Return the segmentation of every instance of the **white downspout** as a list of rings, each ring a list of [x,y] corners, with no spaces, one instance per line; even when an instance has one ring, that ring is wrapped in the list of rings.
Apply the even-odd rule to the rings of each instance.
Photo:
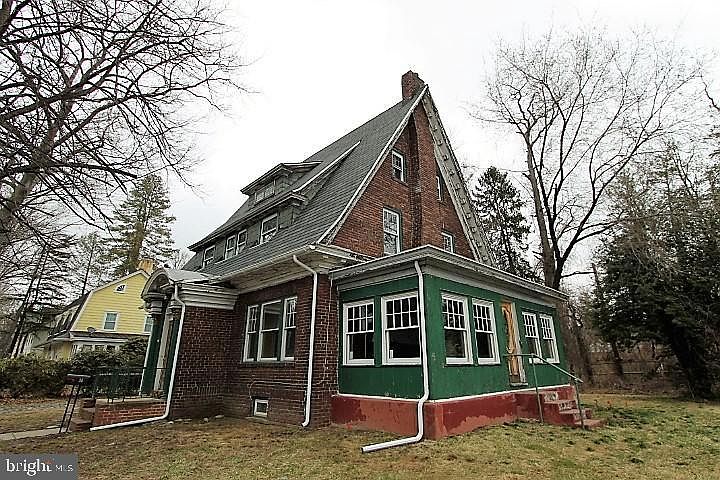
[[[423,410],[425,402],[429,399],[429,388],[428,359],[426,337],[426,329],[424,289],[424,277],[417,261],[415,261],[414,266],[418,276],[418,294],[420,339],[423,382],[423,395],[419,400],[417,406],[417,419],[418,431],[416,435],[412,437],[408,437],[381,443],[363,446],[361,452],[366,453],[388,448],[419,442],[424,437],[424,417]]]
[[[179,353],[183,327],[186,304],[179,299],[179,284],[176,283],[173,295],[173,299],[181,304],[181,313],[179,323],[172,368],[171,372],[166,405],[164,413],[160,416],[123,422],[112,424],[93,427],[89,430],[93,431],[125,426],[129,426],[162,420],[166,419],[169,414],[175,380],[175,374]]]
[[[318,276],[317,272],[299,260],[296,255],[293,255],[293,261],[298,265],[313,274],[313,288],[311,314],[308,361],[306,394],[305,397],[305,416],[301,427],[307,427],[310,422],[310,414],[313,370],[316,315],[318,280]]]

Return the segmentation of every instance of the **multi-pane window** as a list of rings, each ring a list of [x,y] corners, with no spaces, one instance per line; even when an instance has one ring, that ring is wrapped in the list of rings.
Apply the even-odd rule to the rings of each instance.
[[[443,249],[446,251],[453,253],[455,252],[455,247],[454,236],[451,234],[446,232],[442,232],[443,245]]]
[[[372,301],[363,301],[344,305],[344,325],[345,329],[344,348],[344,364],[354,365],[353,364],[374,365],[374,306]]]
[[[269,217],[268,217],[263,220],[261,225],[260,244],[265,243],[271,239],[277,232],[278,228],[278,218],[277,214],[275,214]]]
[[[143,330],[146,333],[151,333],[153,326],[153,318],[151,315],[147,315],[145,319]]]
[[[542,339],[542,343],[544,344],[544,350],[547,355],[546,360],[553,362],[559,362],[559,358],[552,317],[548,315],[539,315]]]
[[[418,299],[416,294],[405,294],[383,298],[383,314],[382,318],[383,332],[383,361],[387,364],[416,364],[420,362],[420,337]]]
[[[126,290],[127,285],[125,284],[121,284],[116,286],[115,291],[116,292],[120,293],[124,293]]]
[[[202,265],[203,268],[212,263],[214,256],[214,252],[215,248],[216,247],[212,246],[205,249],[203,254],[203,258]]]
[[[437,197],[438,201],[442,201],[443,200],[442,183],[441,178],[439,174],[437,174],[436,177],[436,181]]]
[[[395,254],[400,252],[400,215],[392,210],[383,209],[383,219],[384,251],[385,254]]]
[[[398,152],[393,151],[391,156],[392,158],[392,165],[393,175],[396,179],[401,181],[405,181],[405,170],[404,159],[403,155]]]
[[[114,312],[105,312],[104,316],[103,329],[106,330],[115,330],[117,325],[118,313]]]
[[[282,302],[280,300],[267,303],[261,305],[259,342],[259,360],[273,360],[277,358],[280,326],[282,311]]]
[[[244,360],[254,360],[256,355],[258,346],[258,330],[259,308],[256,304],[252,306],[248,307],[245,342]]]
[[[469,338],[466,303],[465,298],[444,294],[442,296],[442,312],[444,324],[444,330],[446,357],[446,362],[450,364],[465,363],[472,363],[471,351],[469,343]]]
[[[542,356],[540,341],[538,334],[536,314],[532,313],[523,312],[523,317],[525,329],[525,334],[528,344],[529,353],[535,354],[539,356]],[[531,358],[531,362],[537,359]]]
[[[499,363],[499,355],[495,330],[495,321],[493,303],[479,300],[473,300],[473,315],[475,327],[475,332],[478,362],[480,364]]]
[[[244,250],[247,243],[247,232],[246,230],[242,230],[237,234],[236,249],[236,253],[238,254]]]
[[[226,245],[224,259],[228,259],[233,257],[236,253],[236,247],[237,235],[232,235],[226,239]]]
[[[274,195],[275,191],[275,181],[273,181],[264,186],[257,189],[255,193],[255,201],[256,203],[261,201]]]
[[[285,300],[283,328],[282,355],[282,360],[290,360],[294,359],[296,332],[296,312],[297,298],[289,298]]]

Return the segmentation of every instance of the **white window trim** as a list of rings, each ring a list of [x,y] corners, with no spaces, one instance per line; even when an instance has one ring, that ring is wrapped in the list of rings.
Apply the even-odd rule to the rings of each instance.
[[[154,319],[152,315],[146,315],[143,326],[143,333],[151,334],[154,326]],[[148,322],[149,318],[151,322],[149,331],[146,329]]]
[[[546,338],[544,335],[543,329],[541,327],[539,333],[541,340],[552,340],[553,349],[551,357],[547,357],[546,360],[551,363],[560,363],[557,341],[555,332],[554,321],[553,316],[545,314],[540,314],[539,316],[541,324],[543,319],[549,321],[549,329],[552,337]]]
[[[256,327],[257,329],[255,333],[259,335],[259,316],[260,308],[258,304],[254,305],[249,305],[247,309],[245,331],[245,338],[243,356],[243,362],[254,362],[257,360],[249,356],[249,342],[250,334],[249,330],[250,318],[250,312],[253,308],[257,309],[258,314]],[[253,353],[257,354],[257,351]],[[259,349],[259,342],[258,347]]]
[[[127,284],[123,283],[116,286],[114,290],[116,293],[120,293],[123,294],[126,292],[127,288]]]
[[[381,297],[381,319],[382,365],[421,365],[421,357],[411,358],[390,358],[389,351],[389,339],[388,332],[394,330],[401,330],[396,328],[388,330],[386,326],[386,305],[387,301],[408,298],[415,298],[419,303],[419,297],[416,291]],[[418,327],[408,327],[405,329],[415,328],[419,331],[421,326],[420,318],[418,318]],[[420,306],[418,302],[418,316],[420,315]],[[419,332],[419,336],[423,334],[423,332]],[[420,349],[422,344],[420,341]]]
[[[271,237],[264,241],[262,240],[265,235],[264,231],[264,227],[265,223],[277,218],[279,216],[276,214],[272,214],[262,220],[260,228],[259,243],[260,244],[266,243],[272,239],[277,233],[279,229],[279,225],[276,219],[275,227]]]
[[[373,335],[375,336],[374,328],[375,324],[375,311],[373,298],[361,300],[343,304],[342,332],[343,334],[343,365],[347,366],[366,365],[374,366],[375,362],[374,353],[372,359],[349,359],[349,353],[348,330],[347,326],[348,310],[351,308],[364,305],[373,305]],[[374,342],[378,339],[374,338]]]
[[[439,174],[436,174],[436,181],[437,197],[438,201],[442,202],[443,200],[442,191],[442,187],[441,178]]]
[[[525,338],[528,342],[534,341],[539,355],[542,356],[542,347],[540,339],[540,332],[537,315],[533,312],[522,311],[523,322],[523,326]],[[535,327],[536,337],[527,337],[527,328],[525,324],[526,315],[528,318],[532,317],[533,321]],[[542,361],[534,357],[528,357],[530,363],[542,363]]]
[[[493,339],[493,351],[494,355],[493,358],[481,358],[478,356],[476,361],[478,365],[497,365],[501,363],[499,355],[498,339],[497,330],[497,326],[493,302],[479,299],[472,299],[472,305],[483,305],[488,307],[490,312],[490,317]],[[473,309],[473,317],[472,321],[475,322],[474,313]],[[477,334],[477,328],[475,325],[476,332]],[[477,343],[476,344],[476,352],[477,350]],[[475,336],[475,342],[477,342],[476,338]]]
[[[473,365],[473,360],[472,347],[470,341],[470,334],[467,298],[459,295],[445,293],[441,293],[441,300],[449,300],[462,302],[463,308],[464,321],[465,325],[464,329],[453,328],[445,327],[443,315],[443,339],[445,330],[456,330],[465,332],[464,338],[465,348],[465,358],[460,358],[448,357],[446,351],[445,362],[449,365]]]
[[[247,244],[247,231],[248,230],[244,229],[238,232],[236,238],[236,245],[235,249],[236,251],[235,255],[237,255],[242,252],[246,248]],[[242,249],[240,249],[240,242],[239,242],[241,234],[245,233],[245,239],[243,243],[242,244]]]
[[[265,399],[253,399],[253,407],[252,414],[253,416],[262,417],[267,417],[267,413],[269,410],[269,400]],[[257,408],[259,404],[265,405],[265,412],[260,412]]]
[[[226,260],[235,256],[237,252],[237,235],[234,234],[226,238],[225,244],[225,248],[223,260]],[[230,240],[234,240],[235,244],[233,248],[232,249],[232,253],[229,254],[230,249],[228,247],[228,243]]]
[[[291,297],[285,299],[283,304],[282,325],[281,353],[281,360],[286,361],[290,361],[294,360],[294,356],[285,356],[286,339],[286,335],[289,330],[293,330],[297,332],[297,297]],[[287,327],[286,323],[288,311],[288,304],[294,300],[295,302],[295,325],[291,327]],[[296,334],[296,343],[297,341],[297,333]]]
[[[386,213],[393,215],[397,218],[397,224],[398,230],[395,234],[396,238],[395,242],[396,250],[395,254],[401,253],[401,234],[402,230],[401,215],[397,212],[393,210],[387,208],[383,208],[382,216],[383,230],[383,236],[382,240],[383,244],[383,251],[384,255],[394,255],[391,253],[385,252],[385,240],[384,236],[386,233],[391,234],[393,233],[385,230],[385,226],[384,217]]]
[[[209,247],[208,247],[203,251],[202,268],[203,268],[213,263],[215,246],[214,245]],[[208,259],[207,256],[209,251],[213,252],[212,256]]]
[[[261,304],[259,312],[258,323],[258,343],[257,362],[277,362],[277,351],[275,352],[273,357],[269,357],[263,358],[263,351],[262,342],[264,333],[263,332],[263,314],[266,306],[278,303],[282,306],[283,304],[281,299],[269,301]],[[279,322],[278,327],[274,329],[267,329],[266,332],[271,332],[276,331],[278,336],[280,336],[282,323],[284,320],[282,313]]]
[[[391,165],[393,178],[400,181],[405,182],[406,173],[405,170],[405,163],[404,156],[399,152],[393,150],[391,154]],[[395,160],[397,157],[400,161],[400,178],[395,177]]]
[[[113,331],[117,331],[120,317],[120,313],[115,311],[105,311],[104,314],[102,326],[102,331],[107,331],[111,332]],[[107,315],[109,314],[115,314],[115,324],[114,328],[110,329],[105,327],[106,323]]]
[[[441,232],[442,237],[443,241],[443,250],[447,251],[451,253],[455,253],[455,242],[454,235],[450,233],[446,232]],[[445,240],[447,237],[450,241],[450,250],[445,249]]]

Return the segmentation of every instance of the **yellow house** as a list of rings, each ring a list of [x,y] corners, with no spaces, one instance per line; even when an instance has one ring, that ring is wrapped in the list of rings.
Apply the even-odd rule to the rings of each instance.
[[[114,350],[131,338],[148,338],[152,328],[152,317],[147,315],[141,295],[142,290],[149,276],[143,269],[112,281],[93,290],[69,304],[60,314],[56,315],[52,331],[46,342],[36,346],[43,348],[46,357],[54,359],[68,358],[78,351],[97,349]]]

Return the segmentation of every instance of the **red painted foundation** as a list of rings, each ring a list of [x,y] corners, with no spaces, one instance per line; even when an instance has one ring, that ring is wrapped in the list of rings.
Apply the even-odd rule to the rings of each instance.
[[[424,407],[425,438],[434,439],[466,433],[481,427],[511,422],[521,418],[539,419],[537,400],[534,390],[518,392],[508,392],[490,395],[427,402]],[[387,431],[401,435],[414,435],[417,431],[417,402],[413,401],[345,395],[340,394],[333,397],[331,414],[333,423],[350,428]],[[561,415],[556,405],[560,402],[574,399],[574,390],[572,386],[563,386],[540,390],[544,417],[547,422],[566,425],[570,419],[567,415]]]

